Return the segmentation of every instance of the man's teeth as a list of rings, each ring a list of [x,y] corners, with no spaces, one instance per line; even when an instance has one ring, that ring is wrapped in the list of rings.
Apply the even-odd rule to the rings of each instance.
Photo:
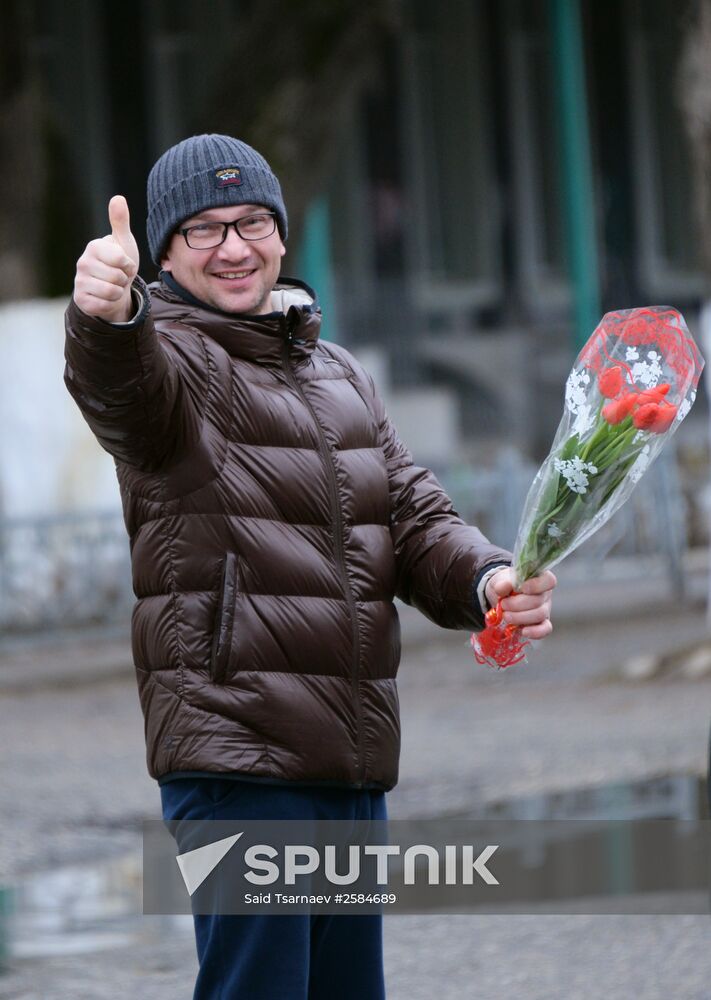
[[[243,270],[245,271],[225,272],[219,273],[217,276],[224,279],[229,279],[242,278],[248,276],[251,272],[251,270]]]

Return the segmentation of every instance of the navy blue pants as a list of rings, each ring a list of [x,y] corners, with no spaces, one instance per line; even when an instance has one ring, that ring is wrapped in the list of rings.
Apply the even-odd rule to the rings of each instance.
[[[382,919],[380,915],[194,915],[199,971],[192,1000],[381,1000],[385,997],[382,948]],[[312,820],[386,820],[385,794],[377,791],[270,785],[220,778],[180,778],[160,787],[164,820]]]

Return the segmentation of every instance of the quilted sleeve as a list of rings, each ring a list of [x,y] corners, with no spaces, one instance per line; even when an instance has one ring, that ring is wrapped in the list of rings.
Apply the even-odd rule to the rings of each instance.
[[[481,577],[494,565],[511,565],[512,554],[488,541],[479,529],[464,522],[454,509],[451,501],[431,470],[416,466],[388,416],[371,377],[348,355],[348,362],[359,383],[361,393],[371,406],[379,428],[379,438],[387,467],[390,502],[390,526],[397,566],[397,597],[415,607],[436,624],[446,628],[476,630],[483,628],[483,611],[476,592]]]
[[[145,284],[138,278],[135,287],[142,305],[132,323],[114,326],[84,313],[72,300],[65,314],[65,384],[102,447],[118,461],[144,472],[159,472],[183,455],[199,437],[201,417],[197,399],[200,393],[199,374],[181,371],[176,358],[157,335],[150,309],[150,294]]]

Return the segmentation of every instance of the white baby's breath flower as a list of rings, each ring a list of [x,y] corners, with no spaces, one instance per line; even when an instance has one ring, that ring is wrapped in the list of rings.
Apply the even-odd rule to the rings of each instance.
[[[568,460],[555,459],[553,464],[555,468],[564,478],[569,489],[573,492],[581,494],[586,493],[589,485],[589,481],[588,476],[596,474],[598,470],[593,464],[585,462],[577,455]]]
[[[573,369],[567,379],[565,390],[565,398],[566,404],[571,412],[576,415],[579,411],[580,407],[586,405],[586,393],[584,388],[590,381],[590,374],[584,369]]]
[[[639,382],[648,389],[656,387],[663,373],[659,353],[655,351],[648,351],[646,361],[637,361],[632,367],[632,377],[635,382]]]
[[[591,428],[594,423],[594,418],[591,406],[587,403],[580,403],[578,410],[572,429],[574,433],[581,437]]]
[[[650,445],[645,445],[645,446],[630,469],[629,474],[632,482],[636,484],[640,480],[646,469],[650,460]]]
[[[696,392],[692,390],[688,396],[680,403],[677,413],[676,418],[679,422],[685,418],[694,402],[696,397]]]

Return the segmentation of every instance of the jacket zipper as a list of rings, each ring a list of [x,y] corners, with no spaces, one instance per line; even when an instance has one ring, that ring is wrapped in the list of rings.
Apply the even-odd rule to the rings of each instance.
[[[236,593],[239,580],[239,561],[235,553],[227,552],[223,565],[210,660],[210,679],[217,684],[224,684],[226,679],[234,627]]]
[[[362,786],[364,777],[363,724],[363,715],[360,691],[360,642],[357,607],[349,581],[346,567],[342,527],[343,521],[343,514],[339,496],[336,474],[327,439],[311,404],[294,374],[289,359],[289,353],[293,340],[293,329],[288,317],[284,317],[286,336],[282,358],[284,371],[288,382],[297,392],[312,416],[320,442],[321,454],[327,474],[333,514],[334,542],[334,551],[348,605],[352,627],[353,651],[352,690],[356,708],[357,728],[357,761],[358,787]]]

